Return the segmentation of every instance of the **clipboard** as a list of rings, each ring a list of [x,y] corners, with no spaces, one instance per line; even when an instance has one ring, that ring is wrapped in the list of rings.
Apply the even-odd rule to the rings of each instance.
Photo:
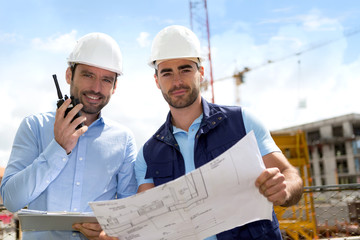
[[[78,223],[83,223],[87,222],[92,223],[96,223],[98,222],[95,216],[91,213],[85,213],[63,212],[48,212],[27,210],[25,211],[20,211],[17,215],[19,219],[20,225],[22,231],[76,231],[72,227],[73,224]]]

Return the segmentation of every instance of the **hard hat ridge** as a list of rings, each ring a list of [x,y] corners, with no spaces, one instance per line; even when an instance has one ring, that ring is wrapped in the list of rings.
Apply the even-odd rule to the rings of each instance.
[[[68,64],[70,65],[78,63],[92,66],[100,68],[114,72],[120,75],[122,74],[122,56],[120,48],[114,39],[108,35],[103,33],[96,32],[90,33],[80,38],[77,42],[73,50],[70,54],[68,58]]]

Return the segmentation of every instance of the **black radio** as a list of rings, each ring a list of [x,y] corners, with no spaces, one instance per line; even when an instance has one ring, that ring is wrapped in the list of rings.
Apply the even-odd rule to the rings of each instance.
[[[66,100],[69,98],[66,94],[64,98],[63,97],[58,83],[56,74],[54,74],[53,76],[52,74],[57,90],[57,92],[59,100],[57,102],[57,107],[59,108],[64,102]],[[78,99],[77,99],[72,96],[70,96],[71,100],[71,102],[67,109],[66,109],[64,117],[68,114],[68,112],[72,110],[76,105],[80,103]],[[81,115],[79,111],[74,117],[71,122],[76,118],[80,116]],[[83,122],[76,127],[77,130],[83,126]]]

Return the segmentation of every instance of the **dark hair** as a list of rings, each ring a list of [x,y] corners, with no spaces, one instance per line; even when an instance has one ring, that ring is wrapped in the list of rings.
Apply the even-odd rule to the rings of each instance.
[[[197,70],[199,70],[201,65],[200,64],[195,62],[197,67]],[[158,69],[155,67],[155,75],[158,76]],[[154,64],[155,64],[155,61],[154,61]],[[155,65],[155,66],[157,66]]]
[[[75,70],[78,64],[76,63],[74,63],[70,65],[70,67],[72,74],[71,80],[72,82],[75,74]],[[117,79],[117,77],[120,75],[117,73],[115,73],[115,77],[114,86],[115,86]]]
[[[74,63],[75,64],[71,64],[70,67],[72,74],[71,80],[72,82],[75,74],[75,70],[78,64]]]

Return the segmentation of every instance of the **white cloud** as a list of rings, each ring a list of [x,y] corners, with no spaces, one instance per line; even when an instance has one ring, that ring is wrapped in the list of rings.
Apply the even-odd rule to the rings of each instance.
[[[236,104],[236,92],[238,92],[242,106],[249,108],[271,129],[276,129],[313,121],[353,112],[359,112],[360,106],[356,92],[360,84],[360,59],[348,65],[344,64],[343,59],[347,44],[346,38],[340,38],[343,36],[342,27],[336,20],[322,17],[320,12],[312,11],[305,17],[301,18],[301,24],[284,24],[265,44],[257,45],[251,35],[235,30],[230,30],[212,38],[213,53],[213,63],[216,79],[231,75],[236,70],[241,71],[244,67],[248,67],[252,70],[245,74],[245,84],[236,87],[233,79],[215,84],[215,101],[220,104]],[[337,39],[330,44],[311,45],[319,42],[319,39]],[[306,101],[306,108],[298,108],[300,101]],[[278,60],[269,65],[266,60]],[[311,49],[314,45],[319,47]]]
[[[20,36],[16,34],[12,33],[4,33],[0,35],[0,42],[15,42],[18,38],[19,40]]]
[[[319,10],[313,9],[309,14],[298,17],[303,21],[303,25],[306,30],[311,31],[333,31],[338,29],[338,20],[336,19],[332,19],[322,16],[322,14]]]
[[[283,8],[273,9],[272,12],[279,13],[289,12],[294,9],[292,8],[294,7],[285,7],[287,8]]]
[[[71,51],[75,44],[77,39],[77,32],[76,30],[72,30],[71,32],[66,34],[60,35],[50,36],[48,39],[44,40],[40,38],[36,38],[32,40],[32,44],[35,49],[48,51],[55,52],[65,52],[67,53]]]
[[[138,38],[136,39],[138,43],[141,47],[148,47],[150,45],[149,34],[148,32],[141,32]]]

